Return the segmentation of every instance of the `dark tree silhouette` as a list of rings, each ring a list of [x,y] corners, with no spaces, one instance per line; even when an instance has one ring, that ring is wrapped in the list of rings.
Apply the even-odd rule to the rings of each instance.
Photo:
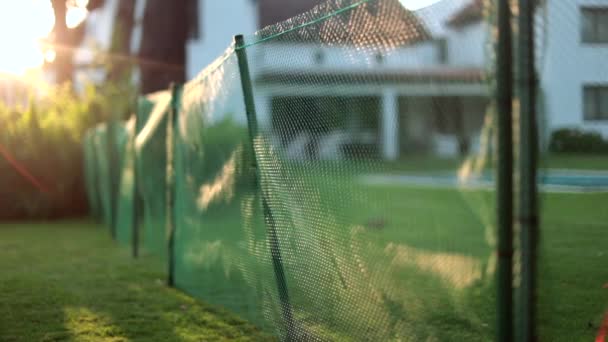
[[[110,56],[115,56],[109,62],[110,67],[109,70],[108,79],[112,81],[120,81],[131,75],[129,71],[132,65],[131,39],[134,26],[134,20],[136,0],[121,0],[118,5],[117,13],[112,36],[112,41],[110,49]]]
[[[171,82],[184,82],[185,75],[186,44],[188,36],[188,0],[147,0],[143,21],[143,33],[139,53],[139,57],[141,61],[141,92],[146,93],[166,89]]]

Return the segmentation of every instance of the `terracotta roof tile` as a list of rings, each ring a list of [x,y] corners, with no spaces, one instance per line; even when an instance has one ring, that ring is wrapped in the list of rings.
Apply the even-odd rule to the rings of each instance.
[[[383,47],[389,49],[399,46],[408,45],[427,40],[432,37],[424,25],[414,13],[408,10],[397,0],[364,3],[340,15],[325,17],[327,14],[336,12],[344,8],[344,4],[336,0],[331,1],[325,1],[308,12],[303,13],[284,21],[266,27],[258,32],[259,37],[277,36],[284,32],[290,32],[275,41],[301,42],[308,41],[334,45],[346,45]],[[285,15],[293,13],[285,8],[297,0],[280,1],[283,5],[278,4],[279,0],[264,0],[267,6],[273,4],[278,7],[273,9],[266,7],[268,11],[280,11]],[[318,20],[313,26],[305,24]],[[269,18],[265,13],[260,17]],[[312,6],[310,0],[304,2]]]

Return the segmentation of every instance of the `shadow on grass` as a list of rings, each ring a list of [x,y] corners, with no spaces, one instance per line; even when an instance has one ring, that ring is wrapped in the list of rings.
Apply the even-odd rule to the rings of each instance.
[[[118,341],[191,341],[228,339],[241,340],[269,339],[251,325],[218,308],[208,306],[164,285],[161,265],[147,258],[137,261],[130,260],[127,250],[118,249],[108,237],[105,230],[91,225],[77,224],[55,225],[12,225],[0,225],[0,266],[3,270],[0,282],[0,341],[58,341],[73,340]]]

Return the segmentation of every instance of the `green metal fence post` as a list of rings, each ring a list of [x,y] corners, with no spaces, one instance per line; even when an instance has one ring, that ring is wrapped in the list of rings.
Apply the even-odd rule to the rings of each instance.
[[[497,204],[498,236],[497,251],[498,261],[497,284],[497,341],[513,341],[513,291],[512,287],[513,275],[512,265],[513,247],[513,138],[512,124],[513,78],[511,14],[508,0],[499,0],[497,17],[498,37],[496,52],[496,88],[498,148],[497,153],[498,164],[497,169]]]
[[[96,206],[94,214],[94,218],[99,222],[103,222],[102,197],[100,189],[99,172],[99,168],[98,153],[96,144],[97,136],[97,132],[95,129],[91,129],[91,150],[92,162],[94,166],[92,169],[92,176],[93,180],[92,182],[93,188],[93,192],[96,199],[95,201],[97,205]]]
[[[520,192],[519,201],[518,220],[521,230],[521,267],[522,267],[520,304],[520,336],[522,341],[533,341],[537,340],[536,331],[535,309],[536,303],[535,287],[536,283],[536,253],[539,221],[538,216],[536,175],[538,147],[537,134],[536,101],[536,90],[537,84],[535,66],[533,18],[535,0],[519,0],[518,71],[520,107],[519,122],[520,140],[519,156],[520,160],[519,167]]]
[[[110,224],[111,236],[115,241],[117,237],[117,217],[116,213],[118,207],[117,202],[118,198],[119,178],[118,166],[119,160],[117,150],[117,127],[118,123],[114,113],[108,122],[106,140],[107,138],[107,149],[110,184],[110,211],[111,215],[110,220]]]
[[[282,308],[282,314],[286,326],[287,340],[295,340],[294,322],[282,260],[279,242],[274,218],[267,199],[266,194],[262,186],[260,173],[255,152],[255,140],[258,135],[257,117],[248,61],[245,47],[244,38],[241,34],[234,37],[235,50],[238,62],[244,99],[252,150],[253,167],[256,175],[257,187],[260,192],[264,215],[268,236],[275,276]]]
[[[170,87],[171,93],[171,102],[167,127],[167,193],[166,191],[167,199],[168,245],[168,276],[167,283],[169,287],[174,287],[175,283],[175,242],[176,220],[175,206],[176,188],[175,175],[177,139],[176,131],[177,127],[179,97],[181,92],[181,86],[172,83]]]
[[[134,131],[131,142],[131,149],[133,160],[133,190],[132,199],[133,203],[132,214],[132,239],[131,243],[132,247],[132,254],[133,258],[139,258],[139,230],[141,210],[141,200],[139,196],[139,176],[137,158],[136,140],[140,129],[140,121],[138,109],[135,114],[135,118]]]

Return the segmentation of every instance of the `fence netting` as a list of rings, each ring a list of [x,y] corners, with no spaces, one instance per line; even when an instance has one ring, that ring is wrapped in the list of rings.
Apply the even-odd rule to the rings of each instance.
[[[470,128],[481,131],[486,103],[473,95],[463,100],[462,88],[476,85],[478,97],[489,92],[489,86],[479,73],[456,75],[452,81],[425,71],[425,65],[437,56],[425,56],[425,42],[432,35],[422,22],[433,19],[431,13],[424,18],[408,11],[397,1],[329,2],[312,12],[263,30],[245,41],[254,84],[259,131],[254,141],[263,195],[266,199],[278,242],[296,335],[335,339],[347,337],[368,340],[404,339],[466,340],[491,337],[495,322],[492,297],[494,289],[492,272],[486,272],[493,249],[488,237],[492,235],[493,221],[484,221],[485,216],[493,214],[493,206],[485,207],[477,197],[488,193],[470,195],[455,187],[446,190],[407,185],[394,178],[390,162],[400,150],[412,157],[434,147],[428,135],[453,136]],[[412,177],[430,178],[441,169],[410,163],[406,157],[403,162],[412,166]],[[467,105],[475,108],[463,119],[447,115],[451,107]],[[310,63],[310,57],[320,64],[318,68],[301,70]],[[446,166],[445,172],[456,179],[455,166]],[[314,54],[306,53],[309,43],[315,47]]]
[[[537,9],[537,66],[539,77],[538,103],[542,114],[540,125],[562,128],[541,140],[541,151],[562,154],[541,160],[538,178],[541,191],[539,207],[540,219],[540,242],[538,256],[537,310],[539,339],[548,341],[605,340],[608,333],[608,274],[604,269],[608,259],[606,247],[608,227],[608,211],[602,209],[608,199],[608,148],[600,133],[606,122],[599,117],[601,112],[608,113],[608,95],[601,100],[593,91],[608,85],[608,67],[605,49],[597,48],[597,42],[607,37],[606,0],[590,3],[567,1],[549,1]],[[585,136],[588,144],[572,137]],[[598,13],[604,13],[604,19],[594,19]]]
[[[417,11],[408,10],[397,0],[330,0],[309,12],[237,40],[218,59],[190,81],[163,92],[140,97],[136,114],[110,137],[105,123],[90,132],[85,139],[87,187],[93,212],[112,228],[118,240],[168,260],[173,285],[189,294],[224,307],[281,338],[307,340],[349,340],[466,341],[494,339],[497,325],[495,151],[494,8],[487,3],[480,15],[478,40],[462,39],[456,46],[446,44],[447,31],[447,25],[460,25],[471,17],[453,17],[454,8],[432,7]],[[117,150],[117,189],[113,197],[108,142]],[[473,60],[461,51],[475,51],[480,60]]]
[[[87,198],[91,216],[97,220],[100,220],[101,216],[101,200],[98,185],[98,171],[95,140],[97,137],[95,130],[90,130],[84,135],[83,146],[84,178]]]
[[[97,201],[90,203],[99,205],[94,211],[98,213],[100,221],[107,225],[111,224],[111,204],[108,155],[107,124],[101,124],[92,131],[90,140],[91,148],[85,149],[85,153],[90,154],[90,158],[85,158],[86,161],[91,160],[95,166],[84,170],[92,172],[86,177],[96,182],[90,187],[95,190],[93,196],[97,197]]]

